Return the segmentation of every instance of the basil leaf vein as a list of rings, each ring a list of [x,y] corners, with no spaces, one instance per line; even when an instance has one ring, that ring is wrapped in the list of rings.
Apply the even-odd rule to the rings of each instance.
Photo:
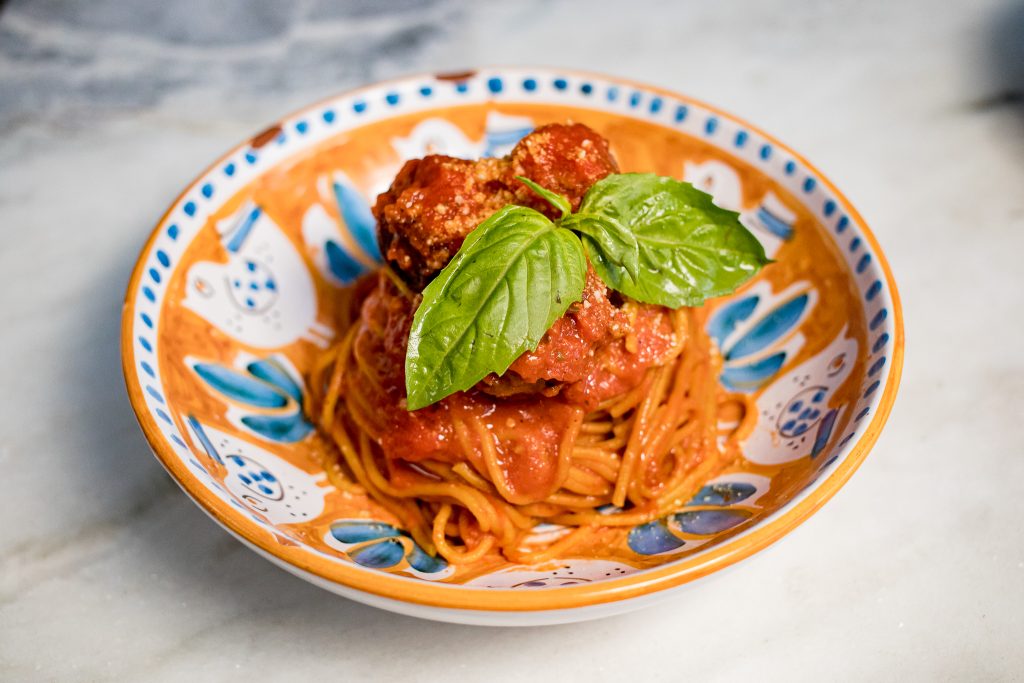
[[[576,214],[564,220],[562,225],[579,233],[592,262],[598,259],[610,266],[617,266],[635,284],[640,275],[639,269],[640,259],[640,244],[635,235],[624,227],[621,222],[608,219],[598,214]],[[609,272],[609,278],[604,282],[616,290],[621,279],[619,271]]]
[[[410,332],[406,360],[407,409],[416,411],[451,394],[471,387],[492,372],[502,374],[517,357],[535,348],[555,320],[562,316],[571,304],[581,299],[586,275],[586,259],[581,242],[572,231],[559,227],[534,209],[509,205],[495,213],[469,234],[455,257],[423,291],[423,299],[414,316]]]
[[[769,262],[760,243],[740,222],[737,213],[714,206],[711,196],[684,182],[651,174],[628,173],[610,175],[594,184],[584,198],[579,211],[566,221],[583,234],[594,269],[608,286],[639,301],[673,307],[702,305],[706,299],[730,293],[756,274],[761,267]],[[630,268],[634,248],[625,235],[631,235],[636,243],[638,264],[635,276]]]

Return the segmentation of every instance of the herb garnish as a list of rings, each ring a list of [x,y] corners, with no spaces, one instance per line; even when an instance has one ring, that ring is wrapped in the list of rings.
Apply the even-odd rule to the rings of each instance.
[[[651,174],[612,174],[592,185],[574,214],[567,199],[521,177],[517,178],[563,214],[553,222],[535,209],[510,204],[473,229],[453,259],[425,289],[410,330],[406,360],[407,409],[423,408],[457,391],[466,390],[492,372],[502,374],[520,354],[535,349],[550,326],[581,298],[586,276],[586,256],[606,286],[641,302],[673,307],[701,305],[708,298],[730,293],[756,274],[769,261],[757,239],[739,222],[737,213],[715,206],[710,196],[687,183]]]

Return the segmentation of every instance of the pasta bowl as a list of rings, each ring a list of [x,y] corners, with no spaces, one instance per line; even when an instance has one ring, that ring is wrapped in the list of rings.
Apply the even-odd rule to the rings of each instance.
[[[122,317],[122,366],[132,406],[157,458],[188,495],[222,526],[260,554],[292,573],[339,595],[403,614],[458,623],[523,626],[578,621],[637,609],[757,552],[788,533],[824,504],[851,477],[878,437],[896,395],[902,363],[903,337],[899,296],[884,256],[866,224],[836,187],[799,155],[747,122],[685,96],[611,77],[567,70],[496,68],[458,74],[412,76],[343,94],[291,114],[224,155],[189,185],[160,220],[139,257],[128,287]],[[670,514],[609,536],[607,545],[530,566],[515,564],[493,554],[456,567],[424,552],[391,514],[357,486],[336,486],[336,456],[305,415],[310,395],[306,380],[319,355],[341,334],[338,312],[347,286],[381,262],[370,206],[406,159],[437,153],[467,158],[502,155],[537,125],[568,120],[585,123],[608,139],[624,171],[650,171],[685,180],[712,194],[719,205],[736,211],[775,262],[736,293],[711,301],[706,330],[725,359],[718,381],[730,391],[747,394],[758,412],[756,425],[742,443],[742,457],[704,482]],[[567,531],[550,524],[533,530],[538,539]]]

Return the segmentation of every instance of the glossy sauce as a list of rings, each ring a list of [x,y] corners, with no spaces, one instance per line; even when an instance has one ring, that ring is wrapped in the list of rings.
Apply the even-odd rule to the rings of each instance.
[[[375,276],[375,288],[364,301],[361,312],[362,327],[354,340],[357,355],[372,364],[379,386],[366,388],[380,427],[378,440],[396,484],[406,475],[421,473],[407,465],[428,460],[457,464],[468,458],[479,473],[488,470],[480,455],[482,435],[468,433],[470,448],[465,448],[454,424],[480,419],[493,439],[504,481],[519,503],[542,501],[554,488],[559,449],[566,427],[579,412],[589,412],[605,401],[639,385],[647,368],[660,362],[676,341],[667,308],[633,304],[618,308],[610,304],[604,284],[590,271],[583,299],[549,329],[536,351],[522,355],[501,380],[493,377],[468,391],[454,394],[431,406],[412,412],[405,410],[405,353],[415,302],[400,293],[387,277]],[[518,385],[514,394],[499,397],[492,394],[509,377],[544,388],[523,391]]]
[[[520,356],[500,377],[493,374],[471,389],[411,415],[404,408],[404,363],[409,325],[418,301],[386,278],[379,278],[377,291],[364,302],[355,352],[363,372],[371,364],[379,380],[371,411],[381,417],[379,443],[394,477],[408,464],[427,460],[456,463],[469,459],[478,473],[500,476],[503,495],[513,503],[539,502],[559,488],[558,462],[571,428],[603,401],[637,387],[649,366],[661,362],[675,341],[668,309],[630,302],[607,288],[591,267],[587,274],[582,299],[556,320],[535,349]],[[378,222],[380,247],[394,272],[417,291],[451,260],[467,235],[500,208],[511,203],[532,206],[556,219],[558,211],[516,178],[525,177],[562,196],[576,208],[594,183],[619,169],[606,140],[585,125],[559,123],[538,128],[518,142],[507,157],[469,161],[436,154],[405,163],[389,190],[380,195],[373,210]]]

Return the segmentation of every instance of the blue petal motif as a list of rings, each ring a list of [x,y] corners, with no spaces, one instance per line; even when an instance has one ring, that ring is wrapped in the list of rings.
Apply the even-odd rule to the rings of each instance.
[[[367,255],[380,261],[381,257],[376,235],[376,224],[369,206],[365,199],[359,191],[345,183],[336,182],[332,185],[342,218],[355,240]]]
[[[738,324],[749,318],[756,308],[760,299],[755,295],[730,302],[717,310],[707,325],[707,332],[714,340],[721,347],[727,337],[732,334]]]
[[[351,559],[361,565],[372,568],[388,568],[397,565],[403,558],[405,554],[404,545],[396,538],[392,538],[360,547],[348,552]]]
[[[301,387],[278,359],[272,357],[251,362],[245,367],[249,374],[244,374],[213,363],[195,363],[192,368],[209,386],[232,401],[257,408],[278,410],[277,414],[247,414],[240,418],[242,425],[269,441],[292,443],[302,440],[313,431],[312,424],[306,420],[303,411],[303,395]]]
[[[421,573],[430,574],[439,572],[448,567],[447,563],[440,557],[432,557],[423,552],[418,545],[414,544],[413,549],[407,558],[410,566]]]
[[[241,422],[251,430],[272,441],[290,443],[298,442],[307,436],[313,429],[311,424],[305,420],[301,412],[297,412],[291,415],[284,416],[250,415],[241,417]]]
[[[763,350],[787,333],[798,320],[806,308],[809,298],[808,294],[804,293],[799,295],[775,308],[734,344],[725,354],[725,360],[732,360],[754,354]]]
[[[513,146],[534,129],[530,126],[526,127],[504,131],[487,131],[486,136],[486,145],[482,155],[485,157],[495,157],[503,148]]]
[[[301,403],[303,399],[301,388],[279,363],[270,359],[263,359],[248,364],[246,369],[255,377],[282,390],[296,401]]]
[[[352,544],[378,539],[401,536],[401,532],[393,526],[382,522],[348,520],[332,523],[330,531],[333,537],[341,543]]]
[[[685,545],[685,541],[673,535],[668,528],[663,518],[633,528],[630,532],[628,538],[628,545],[633,551],[643,555],[655,555],[675,550]]]
[[[262,214],[262,210],[259,206],[255,206],[238,221],[223,237],[226,249],[232,253],[237,253],[240,249],[250,234],[256,222]]]
[[[350,283],[366,270],[365,266],[354,258],[337,243],[333,240],[328,240],[325,245],[325,252],[329,269],[336,278],[344,284]]]
[[[812,447],[811,456],[812,459],[816,458],[826,446],[831,436],[838,414],[838,410],[832,409],[824,416],[819,424],[815,441]]]
[[[697,492],[688,504],[692,506],[703,505],[726,506],[732,505],[742,501],[755,494],[757,490],[755,486],[744,482],[724,482],[706,485]]]
[[[775,375],[785,362],[786,356],[785,352],[780,352],[749,364],[734,366],[727,366],[723,371],[720,377],[721,383],[731,390],[736,391],[748,392],[756,390],[768,379]]]
[[[366,544],[348,552],[350,557],[359,564],[375,568],[386,568],[396,566],[404,556],[412,568],[424,574],[433,574],[444,570],[449,566],[442,558],[429,556],[403,531],[388,523],[366,520],[341,520],[332,524],[330,532],[334,539],[346,545]],[[407,552],[400,538],[406,538],[412,549]]]
[[[793,235],[793,226],[789,223],[784,221],[775,215],[765,207],[762,206],[758,208],[757,215],[763,226],[771,233],[784,240],[790,240]]]
[[[735,527],[750,518],[750,513],[739,510],[701,510],[678,513],[673,516],[674,520],[684,532],[696,535],[712,535]]]
[[[264,383],[241,374],[213,364],[197,363],[194,367],[195,372],[208,384],[216,390],[235,401],[256,407],[265,408],[281,408],[288,404],[287,398]]]
[[[200,442],[207,454],[219,464],[223,464],[223,461],[219,453],[202,426],[194,416],[188,415],[188,422],[197,438]]]

